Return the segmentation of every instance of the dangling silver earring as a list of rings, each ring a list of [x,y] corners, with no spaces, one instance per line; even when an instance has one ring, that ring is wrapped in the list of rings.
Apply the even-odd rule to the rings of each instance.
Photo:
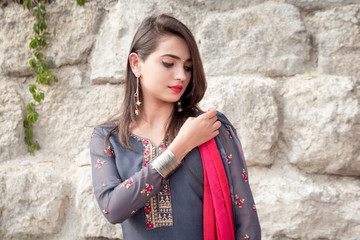
[[[134,95],[136,99],[135,111],[135,115],[139,115],[139,111],[138,107],[142,104],[141,103],[139,99],[139,80],[140,76],[137,72],[136,76],[137,80],[137,86],[136,91]]]
[[[178,109],[177,110],[178,112],[182,112],[183,110],[183,108],[181,106],[181,101],[180,99],[177,103]]]

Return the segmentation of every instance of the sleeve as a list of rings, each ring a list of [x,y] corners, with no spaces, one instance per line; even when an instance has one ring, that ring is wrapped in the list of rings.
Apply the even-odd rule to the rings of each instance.
[[[150,164],[143,168],[128,179],[122,179],[117,169],[113,147],[109,141],[109,146],[105,147],[104,142],[105,134],[103,129],[95,128],[90,141],[90,153],[92,165],[92,176],[94,191],[98,204],[103,214],[111,224],[121,223],[144,206],[148,200],[162,189],[163,185],[163,179],[161,176]]]
[[[240,142],[235,130],[230,123],[226,124],[222,123],[221,129],[219,136],[220,140],[224,148],[226,160],[231,177],[232,189],[232,196],[234,217],[235,233],[236,239],[240,240],[257,240],[261,239],[261,230],[256,208],[249,184],[249,179],[245,161]]]

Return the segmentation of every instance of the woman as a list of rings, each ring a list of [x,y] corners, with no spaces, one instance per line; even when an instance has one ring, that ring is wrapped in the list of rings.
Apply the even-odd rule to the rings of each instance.
[[[205,75],[197,46],[193,36],[188,28],[176,19],[166,15],[144,19],[135,35],[131,46],[127,64],[125,96],[120,116],[94,129],[90,145],[92,164],[94,191],[101,210],[110,223],[122,223],[124,239],[205,239],[218,238],[223,238],[234,239],[260,239],[260,228],[254,203],[247,177],[247,172],[239,140],[233,127],[223,114],[211,109],[203,114],[197,105],[203,97],[206,87]],[[219,178],[207,174],[205,170],[209,168],[207,163],[203,166],[206,153],[198,151],[215,137],[216,143],[210,150],[215,148],[221,163],[210,165],[222,169]],[[210,185],[215,177],[226,194],[214,193],[216,189]],[[221,217],[220,209],[226,217]],[[230,207],[224,203],[230,202]]]

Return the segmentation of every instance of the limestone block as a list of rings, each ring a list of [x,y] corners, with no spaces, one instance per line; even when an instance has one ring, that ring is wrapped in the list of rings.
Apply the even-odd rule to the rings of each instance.
[[[268,78],[263,78],[258,76],[248,75],[233,77],[220,77],[208,79],[208,89],[201,105],[204,110],[213,107],[225,114],[235,127],[242,144],[246,160],[249,165],[271,165],[274,161],[276,157],[276,151],[274,150],[278,137],[279,128],[278,127],[278,108],[275,99],[275,94],[276,82]]]
[[[265,168],[250,168],[249,178],[257,209],[262,230],[262,235],[263,239],[306,239],[310,240],[321,239],[342,239],[357,240],[360,235],[360,204],[359,200],[360,194],[360,179],[347,177],[343,178],[339,177],[320,176],[316,177],[307,174],[299,173],[300,172],[285,163],[277,166],[272,166],[271,169]]]
[[[91,132],[93,127],[104,122],[119,111],[123,98],[123,85],[111,85],[81,86],[77,85],[83,81],[81,73],[74,67],[70,67],[61,71],[61,81],[53,85],[55,86],[44,87],[46,94],[45,101],[38,106],[39,120],[36,126],[34,127],[35,137],[39,142],[41,146],[41,151],[48,151],[52,154],[57,154],[65,156],[72,159],[80,153],[83,149],[88,148],[88,144]],[[70,82],[74,82],[75,86],[71,86]]]
[[[224,13],[216,13],[207,16],[201,28],[200,33],[197,38],[201,41],[200,48],[206,73],[211,76],[216,75],[230,75],[238,73],[249,73],[259,72],[270,76],[291,75],[305,72],[310,65],[310,55],[311,47],[309,43],[309,36],[303,23],[298,9],[291,5],[268,2],[250,8]]]
[[[309,76],[299,75],[286,81],[282,92],[283,102],[283,126],[281,131],[287,146],[284,150],[287,154],[288,160],[300,168],[310,173],[360,176],[360,147],[359,143],[360,133],[360,95],[356,85],[360,83],[349,77],[333,76],[315,76],[309,79]]]
[[[22,99],[21,92],[17,83],[8,82],[4,80],[0,80],[0,162],[10,159],[20,154],[24,153],[26,149],[24,141],[24,134],[23,121],[26,115],[25,104]]]
[[[57,233],[61,229],[68,200],[68,183],[65,177],[58,172],[52,171],[54,165],[50,162],[32,162],[10,161],[0,165],[0,183],[2,191],[0,198],[1,219],[0,234],[4,239],[35,239]]]
[[[56,66],[68,65],[80,63],[85,63],[94,43],[96,34],[103,14],[101,8],[97,7],[96,3],[91,2],[87,3],[86,8],[78,6],[75,1],[65,0],[67,1],[56,1],[46,5],[47,15],[47,30],[51,35],[46,38],[48,44],[44,50],[47,59],[53,60]],[[34,15],[21,5],[12,3],[1,11],[0,19],[4,19],[3,26],[0,31],[0,67],[0,74],[23,75],[33,74],[28,62],[32,54],[29,46],[30,40],[34,35],[32,28],[35,21]]]
[[[360,65],[360,31],[359,27],[360,21],[360,4],[334,8],[330,10],[321,12],[317,12],[312,16],[305,20],[308,29],[313,34],[318,53],[318,72],[328,74],[344,75],[346,76],[350,75],[360,78],[360,70],[358,66]]]
[[[93,46],[97,32],[102,21],[103,9],[98,7],[95,2],[88,2],[85,7],[87,8],[78,6],[75,1],[68,0],[63,1],[57,1],[48,5],[47,8],[47,19],[49,28],[48,30],[51,34],[48,41],[49,43],[46,50],[47,56],[55,62],[55,66],[70,65],[87,62],[87,59]]]
[[[239,8],[245,8],[251,6],[252,6],[263,3],[264,2],[268,0],[240,0],[242,1],[234,0],[221,1],[213,0],[196,0],[194,1],[198,4],[202,4],[206,5],[207,9],[215,11],[224,11],[231,10]]]
[[[22,5],[17,4],[11,1],[7,7],[1,8],[0,13],[1,24],[0,33],[0,75],[6,75],[10,74],[15,75],[29,75],[31,68],[28,62],[31,57],[31,53],[29,47],[30,39],[33,35],[33,30],[32,30],[35,19],[29,11],[24,9]]]
[[[86,166],[78,169],[76,176],[74,179],[77,184],[76,188],[76,192],[75,201],[78,216],[81,216],[81,229],[78,235],[81,239],[98,238],[98,237],[114,239],[118,238],[122,239],[122,230],[120,224],[114,225],[110,224],[102,214],[100,209],[96,201],[93,191],[91,173],[91,166]],[[89,154],[86,158],[90,159]]]
[[[320,0],[322,1],[316,0],[274,0],[277,2],[283,2],[291,4],[303,10],[308,11],[315,11],[328,9],[336,7],[344,6],[345,5],[357,4],[360,2],[357,0]]]

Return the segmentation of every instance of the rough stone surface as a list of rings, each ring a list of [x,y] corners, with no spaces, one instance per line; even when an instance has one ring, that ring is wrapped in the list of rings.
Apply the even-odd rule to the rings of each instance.
[[[1,188],[3,190],[0,196],[1,222],[0,231],[0,235],[6,239],[33,239],[57,233],[61,228],[68,201],[68,183],[64,177],[58,173],[60,172],[48,171],[54,167],[51,161],[24,161],[20,162],[16,161],[2,164],[0,168]]]
[[[297,7],[302,10],[312,12],[312,11],[316,11],[330,9],[335,7],[339,7],[347,5],[358,4],[359,4],[359,0],[274,0],[277,2],[283,2],[291,4]]]
[[[263,230],[262,235],[263,239],[277,239],[281,240],[300,239],[327,239],[332,240],[345,239],[358,240],[360,235],[360,203],[358,200],[360,196],[360,188],[359,179],[346,177],[313,176],[302,173],[283,162],[279,161],[275,166],[277,170],[265,168],[256,168],[250,170],[249,177],[256,203]],[[287,227],[284,228],[285,222]]]
[[[360,65],[360,2],[356,5],[351,5],[344,7],[338,7],[327,11],[314,13],[314,16],[309,17],[306,21],[307,26],[314,36],[315,42],[317,46],[318,56],[318,71],[325,74],[350,75],[360,78],[360,70],[358,66]]]
[[[19,91],[19,84],[9,82],[4,80],[0,80],[0,162],[7,160],[19,154],[24,154],[26,148],[24,145],[24,136],[23,122],[25,115],[24,103],[21,96],[21,91]]]
[[[312,173],[346,175],[360,176],[360,147],[359,143],[360,123],[360,98],[359,93],[356,88],[360,83],[349,77],[329,76],[315,76],[311,78],[304,75],[300,75],[286,81],[282,94],[283,98],[283,123],[282,132],[285,141],[288,147],[286,151],[289,161],[305,171]]]
[[[31,54],[28,47],[34,21],[33,15],[12,0],[7,7],[0,8],[0,132],[0,238],[6,240],[59,240],[122,239],[121,226],[107,223],[96,203],[91,184],[91,170],[88,145],[92,128],[107,119],[119,110],[122,102],[125,65],[132,37],[141,20],[151,14],[168,13],[183,21],[192,31],[199,46],[208,79],[208,91],[201,105],[205,110],[211,106],[225,114],[236,128],[242,142],[249,169],[249,177],[262,228],[263,239],[332,240],[358,240],[360,235],[360,178],[360,152],[358,144],[360,138],[359,25],[359,0],[282,0],[228,1],[206,0],[173,1],[157,0],[112,1],[90,0],[82,7],[78,7],[75,0],[56,0],[46,5],[49,36],[45,54],[56,63],[54,71],[60,82],[45,87],[45,101],[38,106],[39,120],[34,129],[34,138],[40,142],[41,148],[34,157],[27,155],[22,124],[26,114],[26,102],[31,99],[28,89],[34,74],[27,64]],[[303,73],[313,71],[313,77]]]
[[[305,72],[311,63],[309,35],[302,21],[298,9],[291,5],[268,2],[258,6],[232,12],[216,13],[204,20],[200,33],[199,38],[201,42],[200,49],[203,55],[203,59],[206,72],[209,75],[226,75],[238,73],[249,73],[260,72],[270,76],[283,76],[296,74]],[[277,17],[281,14],[281,18]]]
[[[67,67],[56,73],[62,82],[44,88],[47,93],[44,102],[38,106],[39,120],[37,124],[34,128],[35,136],[39,141],[41,147],[55,154],[62,154],[70,157],[74,157],[81,152],[81,150],[88,147],[88,142],[91,132],[91,128],[105,121],[111,116],[117,113],[120,108],[123,96],[123,85],[106,85],[89,87],[87,82],[82,80],[81,70],[74,67]]]
[[[234,125],[241,140],[246,160],[248,165],[260,165],[265,166],[270,165],[276,160],[276,151],[274,148],[277,142],[279,129],[278,126],[278,109],[275,97],[276,82],[268,78],[263,78],[253,75],[246,75],[235,77],[221,77],[209,79],[209,88],[206,93],[205,100],[202,104],[203,108],[215,107],[218,111],[223,112]]]
[[[29,50],[30,39],[33,35],[32,28],[35,18],[27,11],[25,11],[21,5],[11,3],[6,8],[0,9],[1,28],[0,29],[0,75],[8,74],[17,75],[28,75],[31,68],[28,62],[32,54]]]

